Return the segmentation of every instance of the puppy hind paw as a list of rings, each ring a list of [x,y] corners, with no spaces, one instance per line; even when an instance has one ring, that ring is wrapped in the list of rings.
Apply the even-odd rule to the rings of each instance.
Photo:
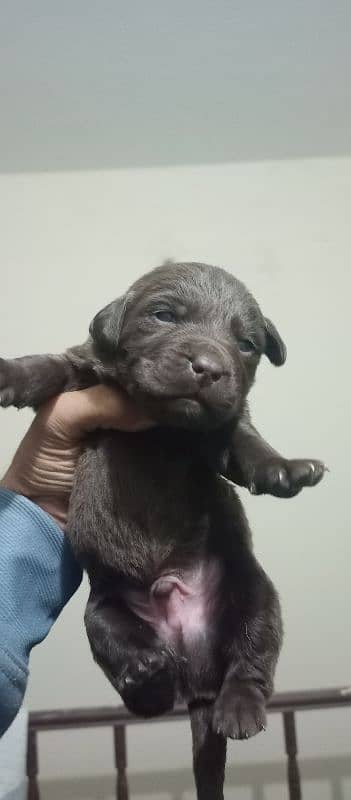
[[[146,651],[140,652],[132,659],[125,666],[116,680],[116,688],[121,693],[125,690],[138,689],[144,684],[152,679],[167,667],[169,660],[169,656],[167,652],[163,651]]]
[[[261,732],[266,730],[267,722],[265,705],[261,695],[257,691],[257,697],[253,691],[241,691],[234,694],[225,692],[219,695],[214,707],[212,725],[214,732],[226,738],[230,738],[236,740],[243,740],[251,738]]]
[[[122,674],[115,685],[129,711],[134,714],[145,718],[160,715],[172,709],[174,705],[176,693],[176,680],[168,654],[156,653],[142,656]]]

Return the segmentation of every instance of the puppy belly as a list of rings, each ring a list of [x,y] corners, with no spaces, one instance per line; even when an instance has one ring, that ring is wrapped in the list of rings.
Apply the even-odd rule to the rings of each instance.
[[[181,645],[186,646],[205,638],[214,627],[218,602],[219,587],[222,574],[222,569],[218,560],[213,558],[202,562],[192,568],[181,573],[170,571],[159,576],[153,583],[149,589],[142,590],[128,589],[124,590],[124,599],[131,610],[139,617],[151,624],[161,639],[173,646]]]

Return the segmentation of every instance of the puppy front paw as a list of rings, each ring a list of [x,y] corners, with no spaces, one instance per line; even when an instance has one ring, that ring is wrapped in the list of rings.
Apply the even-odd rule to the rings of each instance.
[[[305,487],[311,487],[317,485],[322,479],[327,468],[321,461],[315,460],[300,459],[290,460],[277,457],[273,457],[258,464],[254,469],[249,486],[250,493],[255,495],[268,494],[282,498],[289,498],[295,496]]]
[[[215,702],[212,725],[214,732],[227,738],[242,740],[250,738],[262,731],[266,729],[267,722],[265,705],[263,697],[260,691],[254,687],[250,687],[238,686],[235,691],[232,687],[227,689],[223,689]]]

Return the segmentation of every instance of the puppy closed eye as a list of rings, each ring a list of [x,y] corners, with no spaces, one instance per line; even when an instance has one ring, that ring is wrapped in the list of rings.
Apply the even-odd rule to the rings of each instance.
[[[238,339],[238,345],[241,352],[247,354],[253,354],[257,352],[255,343],[251,340],[250,339],[240,338],[242,339]]]
[[[177,317],[174,311],[173,311],[169,309],[163,309],[153,312],[153,316],[157,319],[162,322],[169,323],[176,323],[177,321]]]

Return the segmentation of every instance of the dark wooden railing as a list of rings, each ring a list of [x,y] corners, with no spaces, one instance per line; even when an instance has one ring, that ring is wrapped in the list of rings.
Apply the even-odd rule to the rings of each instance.
[[[92,708],[33,712],[29,715],[27,761],[28,792],[27,796],[28,800],[41,800],[38,779],[39,771],[38,748],[38,733],[45,731],[102,727],[113,727],[115,766],[117,774],[116,783],[116,800],[129,800],[129,791],[127,775],[127,755],[126,728],[130,725],[146,724],[144,720],[134,717],[123,707]],[[294,692],[278,693],[273,696],[268,707],[269,713],[282,713],[287,765],[287,778],[290,800],[302,800],[301,782],[299,769],[295,714],[296,712],[327,709],[351,705],[351,687],[340,688]],[[173,721],[187,718],[187,710],[183,707],[176,707],[172,713],[148,721],[148,724],[155,724],[160,721]]]

